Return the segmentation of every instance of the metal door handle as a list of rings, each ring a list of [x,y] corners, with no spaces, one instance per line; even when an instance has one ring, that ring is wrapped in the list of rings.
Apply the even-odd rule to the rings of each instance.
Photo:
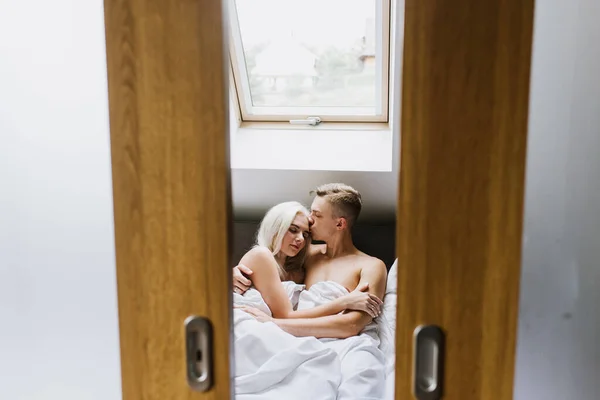
[[[414,332],[414,349],[413,384],[413,393],[417,400],[438,400],[442,398],[443,392],[443,373],[445,336],[443,330],[439,327],[434,325],[418,326]]]
[[[210,322],[207,318],[195,316],[190,316],[185,321],[186,365],[186,372],[188,384],[192,389],[201,392],[207,391],[211,388],[213,381],[212,364],[212,326]]]

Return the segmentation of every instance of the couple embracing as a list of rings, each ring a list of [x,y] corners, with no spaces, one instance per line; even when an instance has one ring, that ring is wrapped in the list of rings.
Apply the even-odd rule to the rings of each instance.
[[[254,247],[243,256],[233,274],[234,295],[235,387],[237,399],[383,399],[385,390],[384,354],[380,351],[375,320],[380,314],[386,286],[386,268],[383,262],[360,251],[353,244],[351,230],[362,209],[361,195],[354,188],[343,184],[333,183],[317,187],[310,211],[297,202],[281,203],[270,209],[261,222]],[[312,244],[313,239],[325,244]]]

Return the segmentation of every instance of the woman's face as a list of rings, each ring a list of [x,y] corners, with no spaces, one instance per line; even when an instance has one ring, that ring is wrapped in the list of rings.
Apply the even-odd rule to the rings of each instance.
[[[292,222],[282,241],[281,252],[287,256],[290,257],[296,256],[305,246],[310,233],[309,232],[309,222],[308,217],[303,214],[299,213]]]

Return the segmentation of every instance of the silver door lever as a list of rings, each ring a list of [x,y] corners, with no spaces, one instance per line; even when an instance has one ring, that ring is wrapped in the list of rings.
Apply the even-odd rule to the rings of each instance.
[[[438,400],[442,398],[443,392],[443,376],[445,336],[443,331],[439,326],[431,325],[417,327],[414,332],[414,344],[413,389],[413,395],[419,400]]]
[[[213,382],[212,363],[212,326],[210,322],[207,318],[195,316],[190,316],[185,321],[186,365],[186,372],[188,384],[193,390],[201,392],[208,391],[211,387]]]

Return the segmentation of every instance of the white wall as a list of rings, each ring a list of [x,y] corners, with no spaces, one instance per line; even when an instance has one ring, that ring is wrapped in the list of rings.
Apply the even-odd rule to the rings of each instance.
[[[600,395],[600,159],[600,27],[600,3],[596,0],[544,0],[536,2],[531,89],[524,239],[516,375],[514,400],[557,399],[597,400]]]
[[[116,400],[121,399],[116,294],[105,53],[102,1],[60,0],[42,0],[26,1],[0,0],[0,399],[13,400],[59,399],[64,400]]]
[[[346,145],[334,147],[335,135],[320,139],[318,137],[319,131],[312,132],[309,143],[314,150],[299,151],[300,146],[292,140],[297,137],[295,132],[277,132],[287,137],[278,141],[279,146],[288,145],[284,155],[290,158],[304,158],[307,162],[297,162],[293,160],[283,164],[286,169],[266,169],[265,162],[282,163],[282,157],[267,157],[262,153],[263,162],[257,167],[262,169],[245,169],[236,167],[251,164],[248,160],[232,161],[232,195],[235,219],[260,219],[269,207],[282,201],[297,200],[309,205],[312,199],[309,192],[318,185],[329,182],[343,182],[353,186],[361,192],[364,204],[360,219],[361,222],[395,222],[399,170],[401,69],[403,48],[404,20],[404,0],[396,0],[391,3],[394,17],[392,23],[391,56],[393,60],[390,85],[393,91],[390,116],[391,139],[388,132],[353,132],[350,136],[366,133],[373,142],[372,146],[365,146],[363,141],[356,138],[350,139]],[[232,134],[232,157],[241,152],[235,149],[236,142],[243,145],[242,150],[247,151],[248,147],[246,142]],[[325,157],[328,153],[335,163],[318,163],[319,167],[314,170],[308,169],[308,165],[315,165],[315,157]],[[369,153],[365,155],[360,166],[353,159],[360,156],[348,150],[349,145]],[[372,159],[381,151],[381,162],[373,164]],[[256,151],[247,154],[257,155]],[[264,135],[269,137],[273,133]],[[357,167],[359,171],[350,167]],[[389,160],[391,154],[391,166]]]

